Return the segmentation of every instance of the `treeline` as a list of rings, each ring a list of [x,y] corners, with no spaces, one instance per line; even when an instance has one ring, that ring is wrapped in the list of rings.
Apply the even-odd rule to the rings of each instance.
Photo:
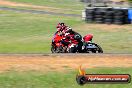
[[[132,0],[128,0],[128,1],[132,3]]]

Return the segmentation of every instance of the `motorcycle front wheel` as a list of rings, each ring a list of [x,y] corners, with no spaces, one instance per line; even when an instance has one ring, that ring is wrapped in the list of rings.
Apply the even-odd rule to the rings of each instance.
[[[97,49],[98,53],[103,53],[103,50],[100,46],[96,44]]]

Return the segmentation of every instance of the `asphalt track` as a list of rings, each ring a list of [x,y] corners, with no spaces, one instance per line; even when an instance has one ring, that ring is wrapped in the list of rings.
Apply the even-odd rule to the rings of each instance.
[[[72,54],[68,53],[70,54],[65,53],[64,55],[63,53],[57,54],[47,53],[41,54],[43,53],[39,54],[35,53],[31,53],[27,54],[28,53],[18,54],[11,53],[9,54],[0,54],[0,56],[85,56],[83,57],[88,56],[101,56],[99,57],[108,56],[128,56],[132,57],[132,54],[119,54],[115,53],[115,54],[110,53],[96,54],[83,53],[77,54],[79,53],[75,54],[70,53]]]
[[[17,12],[26,13],[39,14],[46,14],[53,15],[62,16],[75,17],[81,17],[81,15],[74,14],[70,14],[58,13],[46,11],[41,10],[37,11],[39,10],[30,10],[17,8],[5,7],[0,7],[0,10],[9,11],[13,11]]]

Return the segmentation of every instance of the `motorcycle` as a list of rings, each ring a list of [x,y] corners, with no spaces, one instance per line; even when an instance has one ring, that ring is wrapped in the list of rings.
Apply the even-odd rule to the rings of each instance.
[[[91,42],[93,38],[93,35],[89,34],[85,36],[82,38],[81,37],[79,34],[80,37],[78,38],[79,42],[78,44],[76,43],[71,42],[67,45],[69,46],[64,46],[66,45],[62,43],[62,41],[63,37],[58,35],[57,36],[56,32],[52,40],[51,48],[51,52],[54,53],[103,53],[103,50],[102,49],[98,44]]]

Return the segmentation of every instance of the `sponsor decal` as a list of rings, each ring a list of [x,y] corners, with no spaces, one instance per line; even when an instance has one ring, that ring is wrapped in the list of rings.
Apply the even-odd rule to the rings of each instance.
[[[112,84],[124,84],[132,82],[131,81],[131,76],[128,74],[86,74],[85,70],[81,68],[81,65],[79,68],[79,74],[77,74],[76,79],[76,80],[79,85],[90,84],[106,84],[104,83],[109,84],[111,83]]]

